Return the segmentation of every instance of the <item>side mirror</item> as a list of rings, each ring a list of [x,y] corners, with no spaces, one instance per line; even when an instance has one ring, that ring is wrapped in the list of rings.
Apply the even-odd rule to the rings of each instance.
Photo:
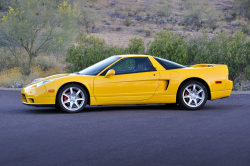
[[[112,69],[108,70],[108,71],[105,76],[105,78],[109,78],[111,75],[115,75],[115,70]]]

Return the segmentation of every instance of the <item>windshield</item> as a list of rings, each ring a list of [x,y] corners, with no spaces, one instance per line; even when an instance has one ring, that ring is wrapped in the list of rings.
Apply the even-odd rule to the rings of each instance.
[[[79,72],[79,74],[84,75],[97,75],[99,73],[114,62],[121,58],[122,57],[118,57],[115,56],[108,58],[93,65]]]

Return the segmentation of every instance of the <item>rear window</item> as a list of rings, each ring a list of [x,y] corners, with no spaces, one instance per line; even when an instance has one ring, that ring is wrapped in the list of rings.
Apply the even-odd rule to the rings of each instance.
[[[163,59],[162,58],[154,57],[156,61],[157,60],[166,70],[172,69],[185,68],[185,66],[179,64],[174,62]]]

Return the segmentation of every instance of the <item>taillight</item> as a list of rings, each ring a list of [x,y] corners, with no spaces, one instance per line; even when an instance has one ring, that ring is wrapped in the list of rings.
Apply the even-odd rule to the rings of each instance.
[[[221,84],[223,82],[221,81],[215,81],[216,84]]]

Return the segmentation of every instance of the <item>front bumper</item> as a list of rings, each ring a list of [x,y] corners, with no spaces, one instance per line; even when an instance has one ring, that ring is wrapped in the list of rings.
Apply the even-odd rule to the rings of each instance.
[[[30,105],[38,106],[41,105],[55,105],[55,97],[49,97],[45,86],[36,87],[36,83],[35,85],[31,85],[26,87],[22,89],[21,94],[23,104]]]

